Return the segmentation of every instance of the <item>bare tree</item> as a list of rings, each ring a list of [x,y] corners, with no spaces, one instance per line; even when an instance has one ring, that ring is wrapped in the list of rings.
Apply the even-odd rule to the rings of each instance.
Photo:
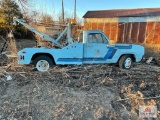
[[[26,7],[31,0],[13,0],[17,2],[20,8],[24,11],[25,11]]]
[[[48,24],[54,24],[54,20],[53,20],[51,15],[45,14],[43,15],[42,16],[40,22],[47,25]]]

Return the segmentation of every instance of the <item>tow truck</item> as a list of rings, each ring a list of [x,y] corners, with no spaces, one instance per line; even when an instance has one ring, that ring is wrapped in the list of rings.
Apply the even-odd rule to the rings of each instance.
[[[36,70],[42,72],[46,71],[53,67],[55,65],[72,65],[93,64],[101,64],[118,63],[119,67],[123,69],[129,69],[133,66],[133,62],[140,62],[142,59],[145,51],[143,46],[134,44],[117,44],[111,45],[109,39],[102,31],[98,30],[85,30],[81,32],[79,36],[77,41],[73,41],[75,40],[71,37],[71,26],[72,26],[74,22],[72,20],[68,20],[68,21],[63,32],[61,33],[57,39],[54,39],[45,34],[40,32],[29,25],[23,20],[22,19],[14,18],[14,24],[15,26],[17,22],[23,25],[30,30],[36,34],[37,34],[47,42],[47,47],[37,45],[36,47],[30,48],[25,48],[19,51],[18,54],[18,64],[26,65],[29,64],[33,64]],[[59,42],[59,41],[66,32],[67,36],[65,41],[68,41],[64,44]]]

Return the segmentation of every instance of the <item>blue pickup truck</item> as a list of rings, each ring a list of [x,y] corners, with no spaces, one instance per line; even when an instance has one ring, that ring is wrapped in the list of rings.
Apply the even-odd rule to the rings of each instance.
[[[134,44],[120,44],[110,45],[110,41],[108,38],[102,31],[98,30],[86,30],[81,33],[79,38],[78,41],[73,42],[70,44],[61,48],[54,47],[52,48],[41,47],[33,48],[26,48],[18,52],[18,63],[21,64],[30,64],[30,63],[34,64],[35,68],[39,71],[44,72],[42,71],[47,71],[48,69],[53,67],[53,65],[64,65],[75,64],[79,65],[84,64],[91,64],[118,63],[120,68],[125,69],[129,69],[133,66],[133,62],[140,62],[142,59],[145,51],[143,46]]]
[[[55,65],[70,65],[93,64],[118,63],[120,68],[125,69],[129,69],[133,66],[133,62],[140,62],[142,59],[145,51],[143,46],[139,45],[131,44],[118,44],[112,45],[110,44],[110,40],[108,38],[102,31],[98,30],[86,30],[81,32],[77,41],[74,41],[72,37],[71,36],[71,29],[73,24],[75,24],[74,20],[68,20],[66,25],[65,23],[65,28],[62,32],[58,37],[57,39],[52,38],[49,36],[45,34],[40,32],[29,25],[23,20],[14,17],[14,25],[18,24],[17,23],[17,22],[23,25],[27,28],[33,32],[38,35],[46,41],[47,41],[47,46],[43,46],[39,45],[33,48],[25,48],[18,52],[18,63],[23,65],[32,64],[34,65],[35,69],[42,72],[46,71],[50,68],[51,68]],[[61,45],[60,43],[60,39],[61,41],[63,35],[66,35],[66,37],[63,41]]]

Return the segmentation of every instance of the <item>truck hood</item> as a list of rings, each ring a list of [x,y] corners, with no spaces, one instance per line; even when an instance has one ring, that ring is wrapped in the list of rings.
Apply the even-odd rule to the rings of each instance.
[[[44,50],[44,52],[49,49],[44,47],[38,48],[34,47],[36,48],[25,48],[19,51],[18,54],[27,53],[25,52],[29,53],[28,52],[32,53],[36,52],[40,51],[38,52],[43,52]]]

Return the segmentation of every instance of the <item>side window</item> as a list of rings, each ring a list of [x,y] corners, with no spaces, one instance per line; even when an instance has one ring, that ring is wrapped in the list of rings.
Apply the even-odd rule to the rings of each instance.
[[[108,42],[106,38],[105,38],[103,34],[97,33],[90,33],[88,36],[88,42],[91,43],[103,43],[107,44]]]
[[[105,43],[103,41],[102,34],[96,34],[97,42],[100,43]]]
[[[106,38],[102,33],[101,36],[102,34],[102,38],[105,44],[108,44],[108,40]]]

